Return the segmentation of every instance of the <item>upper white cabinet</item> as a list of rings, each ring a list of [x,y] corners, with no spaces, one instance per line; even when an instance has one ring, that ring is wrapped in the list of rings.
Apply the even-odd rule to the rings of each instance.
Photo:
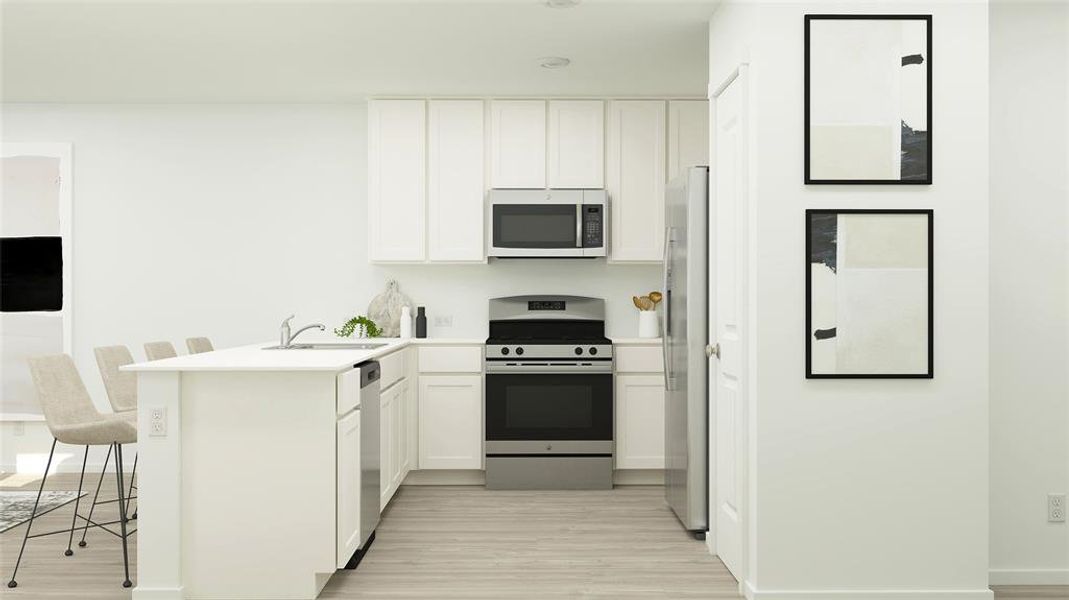
[[[485,188],[484,165],[484,103],[480,100],[430,100],[429,105],[427,225],[428,259],[432,261],[453,262],[480,262],[485,260],[484,239],[484,196]]]
[[[602,188],[604,184],[604,102],[600,100],[550,100],[548,104],[548,154],[547,158],[548,188]]]
[[[673,179],[685,169],[694,166],[707,166],[709,162],[709,142],[708,127],[709,111],[708,102],[703,100],[681,100],[668,102],[668,180]]]
[[[664,216],[666,121],[666,102],[658,100],[623,100],[610,102],[606,185],[609,195],[611,232],[609,261],[614,262],[650,262],[662,260],[664,232]]]
[[[368,232],[370,260],[378,262],[405,261],[423,261],[425,257],[425,197],[426,185],[425,172],[426,109],[424,100],[374,100],[369,103],[369,165]]]
[[[542,100],[497,100],[491,102],[490,146],[491,188],[546,188],[546,102]]]

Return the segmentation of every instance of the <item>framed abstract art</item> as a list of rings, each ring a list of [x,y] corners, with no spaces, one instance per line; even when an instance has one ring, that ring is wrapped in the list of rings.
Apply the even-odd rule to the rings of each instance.
[[[933,348],[933,210],[811,209],[806,212],[806,378],[933,378]]]
[[[805,15],[805,109],[805,150],[804,167],[806,184],[932,184],[932,19],[930,15],[822,15]]]

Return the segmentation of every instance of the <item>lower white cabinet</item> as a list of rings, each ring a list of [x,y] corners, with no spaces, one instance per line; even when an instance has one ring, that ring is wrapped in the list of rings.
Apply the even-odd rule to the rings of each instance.
[[[665,434],[664,421],[665,397],[663,375],[616,375],[616,469],[665,469]]]
[[[474,374],[419,375],[419,469],[482,469],[482,376]]]
[[[408,412],[405,408],[405,393],[407,381],[403,380],[381,392],[380,399],[380,510],[385,507],[393,496],[407,472],[404,467],[406,462],[405,451],[407,447],[406,430],[406,419]]]
[[[359,410],[353,410],[337,421],[337,499],[336,534],[337,548],[337,568],[343,568],[360,544],[361,474],[360,430],[361,414]]]

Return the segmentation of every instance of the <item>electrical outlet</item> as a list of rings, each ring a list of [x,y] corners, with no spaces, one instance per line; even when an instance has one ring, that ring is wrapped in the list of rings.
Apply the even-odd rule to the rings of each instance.
[[[150,428],[149,435],[153,437],[165,437],[167,434],[167,412],[165,407],[155,407],[150,409]]]
[[[25,435],[25,423],[20,421],[15,421],[13,427],[13,436],[19,437]]]
[[[453,327],[453,319],[452,315],[439,315],[434,317],[434,325],[437,327]]]
[[[1066,494],[1053,494],[1048,494],[1048,522],[1066,522]]]

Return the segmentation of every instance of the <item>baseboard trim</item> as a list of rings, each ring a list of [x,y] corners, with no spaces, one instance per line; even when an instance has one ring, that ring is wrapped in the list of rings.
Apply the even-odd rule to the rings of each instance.
[[[619,469],[614,471],[613,479],[615,485],[664,485],[664,470],[660,469]]]
[[[744,595],[747,600],[906,600],[993,600],[993,593],[990,589],[976,590],[757,590],[748,580],[744,585]]]
[[[485,470],[448,470],[429,469],[425,470],[414,470],[410,471],[401,485],[441,485],[445,486],[454,485],[470,485],[474,486],[485,485]]]
[[[989,574],[989,585],[1022,585],[1026,586],[1033,585],[1069,585],[1069,569],[990,569]]]
[[[141,586],[137,586],[132,591],[131,596],[132,600],[184,600],[184,588],[181,586],[173,588],[148,588]]]

